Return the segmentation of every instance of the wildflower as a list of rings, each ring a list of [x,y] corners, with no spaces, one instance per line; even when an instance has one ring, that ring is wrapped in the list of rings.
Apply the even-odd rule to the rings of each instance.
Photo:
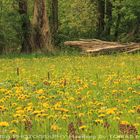
[[[81,130],[83,130],[88,127],[84,125],[83,125],[78,128]]]
[[[106,114],[111,115],[116,113],[114,112],[118,109],[116,108],[110,108],[109,110],[108,108]]]
[[[55,124],[54,124],[51,126],[51,130],[56,131],[60,130],[59,126]]]
[[[42,116],[40,117],[47,117],[49,115],[44,113],[40,115]]]
[[[140,125],[139,123],[134,123],[133,125],[134,125],[137,129]]]
[[[16,120],[12,120],[11,123],[16,124],[19,122]]]
[[[64,120],[68,119],[69,115],[66,115],[66,114],[62,116],[62,120]]]
[[[40,118],[42,115],[43,114],[37,114],[36,117]]]
[[[124,125],[128,125],[130,123],[127,121],[121,121],[120,124]]]
[[[129,101],[130,100],[126,99],[125,98],[124,103],[128,103]]]
[[[140,113],[140,105],[136,107],[137,114],[138,113]]]
[[[79,117],[83,117],[84,115],[84,113],[79,113],[78,115]]]
[[[129,110],[128,113],[135,113],[135,110]]]
[[[118,117],[114,117],[113,120],[118,121],[120,121],[120,118]]]
[[[9,125],[9,123],[7,122],[0,122],[0,126],[3,127],[8,127]]]
[[[94,81],[92,84],[94,86],[98,85],[96,84],[98,83]]]
[[[18,104],[16,103],[14,103],[13,102],[12,107],[14,107]]]
[[[94,121],[98,124],[103,124],[103,120],[101,119],[97,119]]]
[[[21,116],[21,114],[14,114],[15,119],[16,118],[20,118]]]
[[[0,106],[0,111],[4,111],[5,109],[5,107],[4,106]]]
[[[57,108],[59,109],[54,109],[56,110],[67,113],[68,111],[69,113],[69,110],[62,108]]]
[[[12,134],[16,134],[17,132],[17,131],[13,129],[12,131],[11,129],[9,133]]]
[[[16,113],[19,114],[24,114],[24,110],[17,110]]]
[[[114,94],[118,92],[117,90],[112,90],[113,95]]]
[[[84,83],[83,88],[88,88],[88,86],[89,85],[85,84]]]
[[[128,90],[131,91],[134,89],[131,87],[129,87]]]
[[[40,111],[38,110],[36,110],[32,113],[35,115],[40,114]]]
[[[43,94],[44,92],[44,90],[42,89],[40,89],[35,92],[38,94]]]
[[[106,117],[105,116],[105,114],[101,114],[97,117],[102,118]]]

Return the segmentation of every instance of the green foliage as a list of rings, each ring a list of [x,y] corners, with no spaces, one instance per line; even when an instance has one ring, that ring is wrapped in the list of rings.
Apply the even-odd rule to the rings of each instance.
[[[20,19],[18,15],[13,6],[13,1],[11,0],[7,1],[3,0],[1,0],[0,9],[1,9],[0,12],[0,30],[1,28],[0,35],[0,47],[1,51],[6,52],[9,50],[11,50],[18,47],[20,43],[19,39],[17,39],[19,35],[20,27]]]
[[[96,35],[98,19],[97,17],[100,13],[97,13],[97,0],[59,0],[59,6],[58,4],[59,9],[58,14],[59,12],[59,30],[57,35],[55,38],[57,45],[63,46],[63,42],[67,40],[70,40],[82,38],[93,38],[97,37],[98,38]],[[140,40],[140,1],[138,0],[111,0],[113,6],[112,11],[112,22],[111,24],[107,23],[106,15],[104,20],[105,22],[105,26],[110,26],[111,28],[111,32],[108,36],[104,34],[103,35],[103,39],[116,41],[117,40],[124,42],[136,41],[139,42]],[[12,51],[17,52],[21,48],[22,32],[23,32],[21,28],[22,20],[21,22],[22,17],[19,15],[18,10],[18,5],[17,1],[13,0],[0,0],[0,53]],[[34,1],[30,0],[28,0],[28,14],[30,18],[32,22],[33,12],[33,5]],[[47,7],[48,7],[47,11],[49,15],[49,19],[50,17],[51,19],[50,0],[46,0],[47,2]],[[118,27],[117,29],[116,25],[117,27],[118,18],[118,14],[120,14],[121,15]],[[118,33],[118,35],[116,38],[115,35],[116,29]]]
[[[60,0],[59,6],[60,8],[59,13],[60,17],[60,31],[68,35],[72,38],[89,37],[93,35],[93,32],[95,32],[96,22],[95,6],[92,4],[91,4],[90,0],[67,0],[67,2],[64,1],[66,0]]]
[[[140,41],[140,37],[138,37],[138,35],[140,32],[140,27],[139,29],[140,23],[140,8],[139,10],[140,5],[140,1],[136,0],[121,0],[123,1],[118,0],[113,3],[114,6],[113,11],[113,21],[115,25],[118,13],[120,13],[121,17],[120,25],[118,31],[119,29],[119,38],[117,38],[121,41],[125,42],[136,41]],[[114,30],[114,28],[111,29]]]

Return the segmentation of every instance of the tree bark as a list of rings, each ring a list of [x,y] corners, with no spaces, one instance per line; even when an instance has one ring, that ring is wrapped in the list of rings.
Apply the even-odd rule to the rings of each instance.
[[[115,28],[114,36],[114,40],[118,40],[119,31],[120,23],[121,25],[121,20],[122,16],[121,15],[121,11],[122,5],[121,4],[122,0],[119,0],[119,4],[116,8],[117,12],[117,18]]]
[[[34,34],[33,32],[34,46],[34,50],[37,51],[46,52],[44,53],[50,52],[52,51],[51,38],[49,27],[49,23],[46,10],[46,0],[35,0],[34,5],[34,11],[33,24]]]
[[[58,29],[58,0],[51,0],[51,17],[50,18],[51,28],[52,42],[55,43],[55,39],[57,35]]]
[[[106,0],[106,20],[105,31],[105,35],[108,39],[110,36],[112,23],[112,4],[111,0]]]
[[[97,27],[97,37],[101,38],[104,30],[105,24],[104,20],[105,16],[105,1],[103,0],[97,0],[97,12],[98,16]]]
[[[127,44],[129,43],[124,44],[124,43],[122,44],[118,42],[112,42],[104,41],[96,39],[83,39],[79,41],[68,41],[64,42],[65,47],[66,46],[77,47],[81,50],[86,53],[92,53],[103,54],[107,54],[117,52],[115,53],[120,52],[136,52],[140,51],[140,43],[131,43]]]
[[[21,15],[22,25],[22,37],[21,41],[22,39],[21,45],[22,45],[21,49],[21,53],[31,53],[32,51],[32,46],[31,31],[31,25],[30,20],[28,14],[28,7],[27,0],[18,0],[19,10],[19,14]]]
[[[115,40],[117,40],[118,39],[119,29],[120,24],[121,20],[121,14],[119,12],[118,15],[116,23],[114,36]]]

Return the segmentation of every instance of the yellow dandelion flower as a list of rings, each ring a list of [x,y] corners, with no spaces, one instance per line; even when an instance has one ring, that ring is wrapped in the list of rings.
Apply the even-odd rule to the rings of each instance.
[[[16,113],[19,114],[24,114],[25,113],[24,110],[17,110]]]
[[[68,112],[70,111],[64,108],[57,108],[59,109],[54,109],[56,110],[67,113]]]
[[[62,116],[62,120],[67,120],[69,116],[70,115],[66,115],[66,114]]]
[[[121,121],[120,124],[127,125],[130,123],[127,121]]]
[[[40,111],[37,110],[32,113],[35,115],[40,114]]]
[[[101,114],[97,117],[102,118],[106,117],[105,116],[105,114]]]
[[[21,114],[17,114],[13,115],[15,118],[20,118],[21,116]]]
[[[54,124],[51,126],[51,130],[56,131],[60,130],[59,126],[55,124]]]
[[[86,114],[82,113],[79,113],[78,116],[80,117],[82,117]]]
[[[135,123],[133,124],[137,129],[140,125],[140,123]]]
[[[5,109],[5,107],[4,106],[0,106],[0,111],[4,111]]]
[[[9,123],[7,122],[0,122],[0,126],[3,127],[8,127],[9,125]]]
[[[131,87],[129,87],[128,90],[131,91],[134,89]]]
[[[92,84],[94,86],[98,85],[96,84],[98,83],[94,81]]]
[[[118,92],[117,90],[112,90],[113,95],[114,94]]]
[[[97,119],[94,121],[98,124],[103,124],[103,120],[101,119]]]
[[[13,129],[12,131],[11,129],[9,133],[12,134],[16,134],[17,132],[17,131]]]
[[[36,117],[40,118],[42,115],[43,114],[37,114]]]
[[[114,112],[118,109],[116,108],[109,108],[111,109],[107,109],[106,114],[111,115],[116,113]]]
[[[47,117],[49,115],[47,114],[43,114],[45,113],[41,114],[41,117]]]
[[[83,125],[78,128],[81,130],[83,130],[88,127],[84,125]]]
[[[135,113],[135,110],[129,110],[128,113]]]
[[[120,121],[120,118],[118,117],[114,117],[113,120],[118,121]]]
[[[124,103],[128,103],[129,101],[130,100],[126,99],[125,98]]]
[[[16,120],[12,120],[11,123],[16,124],[19,122]]]
[[[12,107],[15,107],[17,104],[18,103],[12,103]]]
[[[44,92],[44,90],[42,89],[40,89],[35,92],[38,94],[43,94]]]

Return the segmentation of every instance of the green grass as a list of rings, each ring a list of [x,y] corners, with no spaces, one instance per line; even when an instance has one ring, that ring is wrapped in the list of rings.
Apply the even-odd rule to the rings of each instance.
[[[57,139],[68,140],[68,135],[76,133],[76,136],[80,136],[85,135],[89,139],[96,139],[94,140],[103,139],[116,139],[116,137],[123,137],[124,133],[128,133],[125,136],[127,140],[129,132],[133,140],[136,130],[140,135],[140,116],[139,118],[140,108],[140,57],[139,53],[134,55],[119,55],[99,56],[93,57],[89,56],[67,55],[48,56],[36,55],[30,55],[32,56],[25,55],[16,57],[12,55],[8,57],[1,57],[0,62],[1,65],[0,70],[0,111],[1,115],[0,120],[0,135],[12,137],[11,130],[15,130],[17,135],[32,135],[32,138],[27,139],[35,139],[33,135],[44,135],[50,139]],[[6,127],[2,126],[5,121],[10,125]],[[17,75],[17,67],[19,70],[19,75]],[[124,130],[120,130],[120,127],[124,127]],[[38,140],[44,139],[39,136]],[[128,129],[132,126],[132,131]],[[24,140],[26,138],[19,138]]]

